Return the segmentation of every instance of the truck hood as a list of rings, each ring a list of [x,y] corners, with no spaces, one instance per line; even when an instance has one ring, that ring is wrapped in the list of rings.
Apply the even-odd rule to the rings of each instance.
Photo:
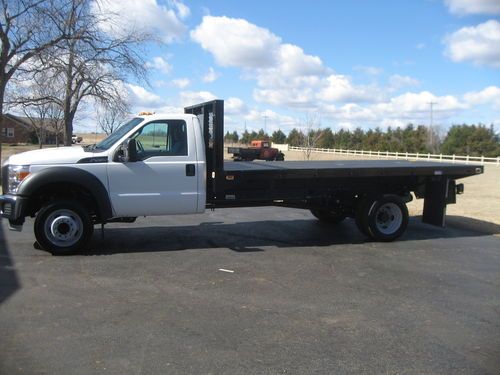
[[[91,152],[85,152],[81,146],[74,146],[70,147],[49,148],[37,150],[29,151],[13,155],[6,161],[6,164],[15,165],[32,165],[55,164],[72,164],[77,162],[81,159],[91,157],[95,154]]]

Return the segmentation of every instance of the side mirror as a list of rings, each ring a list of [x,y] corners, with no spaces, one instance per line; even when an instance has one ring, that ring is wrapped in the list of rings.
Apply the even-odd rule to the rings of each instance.
[[[137,153],[137,144],[135,139],[131,138],[130,138],[126,140],[122,143],[122,144],[118,150],[118,160],[125,163],[128,162],[135,162],[138,160]]]

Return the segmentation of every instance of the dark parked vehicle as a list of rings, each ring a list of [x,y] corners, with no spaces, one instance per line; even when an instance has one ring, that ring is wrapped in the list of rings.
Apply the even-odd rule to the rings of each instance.
[[[249,148],[239,147],[228,147],[228,153],[233,155],[233,161],[251,161],[255,160],[278,161],[284,161],[284,154],[276,148],[271,147],[270,142],[265,140],[252,140]]]

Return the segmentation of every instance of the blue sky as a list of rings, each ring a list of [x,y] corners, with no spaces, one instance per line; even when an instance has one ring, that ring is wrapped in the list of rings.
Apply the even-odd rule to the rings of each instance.
[[[127,87],[133,111],[150,110],[158,112],[179,111],[183,106],[215,98],[226,99],[226,128],[242,132],[245,126],[251,131],[265,127],[270,132],[279,128],[287,132],[294,127],[303,127],[314,118],[318,126],[335,128],[368,128],[404,125],[409,122],[427,124],[429,120],[429,102],[435,102],[434,122],[445,129],[453,123],[472,122],[493,123],[500,130],[500,0],[324,1],[194,1],[125,0],[119,2],[108,0],[110,10],[121,13],[124,27],[146,28],[158,35],[165,43],[145,46],[150,85],[140,82],[128,82]]]

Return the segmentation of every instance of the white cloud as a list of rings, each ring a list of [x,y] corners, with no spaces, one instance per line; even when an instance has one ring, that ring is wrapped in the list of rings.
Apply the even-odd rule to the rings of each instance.
[[[466,106],[458,100],[455,96],[449,95],[439,97],[427,91],[423,91],[419,93],[409,92],[392,98],[387,102],[374,105],[373,109],[383,116],[402,119],[414,119],[429,116],[430,110],[430,102],[436,103],[433,108],[434,112],[437,117],[442,116],[447,116],[450,114],[466,108]]]
[[[426,46],[426,44],[421,42],[421,43],[416,44],[415,48],[420,49],[424,49]]]
[[[490,86],[480,91],[466,93],[463,97],[466,104],[471,106],[487,104],[492,104],[493,108],[500,111],[500,87],[494,86]]]
[[[353,131],[355,130],[357,126],[353,123],[348,121],[342,121],[337,124],[336,129],[339,130],[341,129],[349,131]]]
[[[378,75],[382,73],[384,69],[380,68],[371,66],[357,65],[353,67],[353,68],[354,71],[358,71],[368,75]]]
[[[398,90],[403,87],[413,86],[417,86],[421,83],[418,80],[409,76],[403,76],[396,74],[389,77],[389,89],[394,91]]]
[[[375,112],[371,107],[367,107],[359,105],[355,103],[348,103],[338,107],[333,105],[325,106],[324,108],[325,114],[329,116],[342,121],[357,122],[372,122],[377,120],[377,116]]]
[[[215,71],[213,67],[210,67],[208,71],[204,76],[202,79],[204,83],[210,83],[216,81],[220,76],[220,74],[219,73]]]
[[[262,110],[252,109],[244,118],[248,123],[248,130],[250,131],[254,130],[257,131],[266,128],[267,133],[271,133],[276,130],[281,129],[290,129],[299,126],[299,121],[291,116],[283,115],[271,110]]]
[[[217,99],[217,98],[213,93],[206,91],[196,91],[198,92],[190,91],[183,91],[185,92],[181,92],[180,97],[182,107],[194,105],[200,103],[209,101]]]
[[[448,7],[450,12],[454,14],[462,15],[471,14],[500,14],[500,1],[496,0],[445,0],[445,3]]]
[[[231,97],[224,101],[224,112],[225,114],[234,115],[240,115],[244,114],[248,112],[247,106],[245,104],[241,99],[235,97]]]
[[[391,118],[385,118],[387,119],[383,119],[380,123],[380,127],[383,129],[386,129],[390,127],[392,128],[396,128],[399,127],[403,128],[408,124],[408,120],[407,122],[397,119]]]
[[[167,86],[167,82],[163,80],[156,80],[152,82],[152,85],[157,88],[161,88]]]
[[[353,85],[349,77],[342,75],[335,75],[331,74],[326,80],[326,85],[316,97],[320,100],[330,102],[369,102],[379,100],[380,92],[375,88],[368,86],[357,86]]]
[[[212,54],[219,65],[242,68],[245,78],[257,80],[257,86],[253,94],[255,101],[280,106],[291,106],[305,108],[315,107],[317,100],[332,101],[374,101],[378,95],[377,90],[372,87],[354,85],[349,77],[333,74],[331,69],[326,68],[319,57],[307,54],[298,46],[281,42],[280,38],[268,30],[252,24],[245,20],[223,17],[205,16],[201,24],[191,32],[191,38]]]
[[[176,79],[172,80],[172,84],[176,87],[181,89],[185,88],[190,85],[190,80],[186,78],[178,78],[180,79]]]
[[[478,91],[466,93],[460,97],[452,95],[445,95],[439,96],[427,91],[415,92],[408,92],[388,98],[376,103],[367,103],[361,104],[351,102],[339,105],[326,102],[318,102],[314,108],[306,108],[313,113],[320,113],[323,119],[323,125],[335,128],[341,127],[352,130],[357,127],[368,128],[378,126],[382,128],[404,126],[409,123],[420,124],[428,124],[430,116],[430,103],[434,102],[433,111],[434,119],[437,124],[447,125],[456,119],[458,115],[475,110],[477,106],[491,104],[493,112],[480,118],[482,122],[489,123],[494,123],[500,110],[500,87],[491,86]],[[230,108],[231,115],[230,126],[238,123],[238,131],[242,131],[241,125],[243,120],[247,121],[249,130],[260,130],[267,121],[267,132],[279,129],[289,132],[293,127],[301,127],[301,121],[297,118],[286,116],[270,110],[259,110],[254,108],[247,111],[246,116]],[[242,101],[238,100],[234,104],[242,105]]]
[[[261,89],[255,89],[253,93],[253,98],[258,102],[279,106],[286,106],[307,108],[313,106],[314,96],[314,92],[311,88],[301,87],[294,88],[280,87],[273,87],[275,88]]]
[[[433,112],[434,118],[438,121],[444,121],[468,108],[467,104],[460,101],[457,97],[449,95],[441,96],[437,96],[427,91],[423,91],[418,93],[408,92],[391,98],[385,101],[378,103],[365,105],[361,105],[354,103],[347,103],[339,107],[331,104],[323,105],[320,110],[328,120],[343,123],[364,127],[371,126],[380,126],[384,128],[391,126],[403,126],[410,122],[417,123],[427,123],[430,115],[430,102],[434,102]]]
[[[301,76],[310,76],[319,75],[327,73],[327,69],[323,65],[322,61],[319,57],[305,54],[302,48],[291,44],[282,44],[279,49],[278,56],[278,65],[277,67],[283,75],[290,77]]]
[[[281,40],[267,29],[256,26],[243,19],[239,19],[224,17],[204,16],[201,24],[191,32],[191,38],[202,46],[202,48],[213,54],[218,64],[222,66],[226,66],[249,68],[259,68],[268,67],[274,65],[277,51],[280,44]]]
[[[91,10],[96,14],[102,14],[106,20],[101,23],[103,29],[107,32],[120,35],[125,30],[129,31],[135,29],[141,31],[146,31],[152,33],[168,43],[180,39],[186,31],[186,27],[181,20],[189,14],[189,8],[180,1],[176,0],[170,3],[170,6],[160,4],[155,0],[122,0],[118,1],[114,0],[94,0],[91,5]]]
[[[445,37],[444,41],[446,45],[445,55],[455,62],[459,62],[470,61],[477,65],[485,65],[497,68],[500,68],[500,22],[496,20],[490,20],[476,26],[464,27]]]
[[[182,114],[184,113],[184,109],[183,107],[179,107],[168,105],[165,106],[157,107],[154,109],[157,114],[161,113],[162,114]]]
[[[130,99],[132,106],[145,107],[156,107],[162,105],[162,101],[159,96],[155,94],[150,92],[143,87],[131,84],[126,85],[129,90],[130,95]]]
[[[159,57],[154,57],[153,60],[146,63],[146,68],[154,69],[159,71],[166,75],[170,73],[172,69],[172,65],[170,64],[165,60],[161,57],[157,56]]]
[[[191,13],[189,7],[185,5],[182,1],[176,0],[170,0],[173,6],[176,10],[178,15],[181,19],[184,19],[188,17]]]
[[[332,121],[332,125],[342,123],[351,126],[386,126],[402,125],[409,122],[427,123],[430,113],[430,102],[435,102],[434,115],[436,121],[446,121],[471,108],[473,101],[497,102],[489,98],[493,91],[470,93],[460,98],[453,95],[436,95],[427,91],[415,92],[407,92],[396,95],[403,88],[419,86],[420,82],[413,77],[395,74],[389,77],[386,85],[382,87],[377,84],[365,85],[356,84],[350,76],[337,73],[323,64],[322,60],[317,56],[307,54],[303,49],[295,45],[283,43],[280,38],[267,29],[256,26],[245,20],[225,17],[206,16],[200,25],[191,32],[191,38],[212,55],[217,63],[222,66],[240,68],[244,79],[255,80],[256,86],[253,92],[253,99],[260,103],[278,106],[303,112],[322,113],[325,120]],[[249,122],[249,127],[257,125],[256,131],[263,126],[265,115],[268,119],[268,131],[275,125],[287,131],[301,122],[289,116],[283,116],[276,112],[253,109],[248,109],[240,99],[232,98],[225,103],[232,124],[242,124],[242,118]],[[215,95],[208,92],[185,92],[181,94],[182,102],[190,104],[214,99]],[[371,75],[376,75],[383,72],[376,67],[364,66],[356,66],[352,69]],[[482,37],[487,40],[491,35]],[[450,37],[449,41],[456,41]]]

